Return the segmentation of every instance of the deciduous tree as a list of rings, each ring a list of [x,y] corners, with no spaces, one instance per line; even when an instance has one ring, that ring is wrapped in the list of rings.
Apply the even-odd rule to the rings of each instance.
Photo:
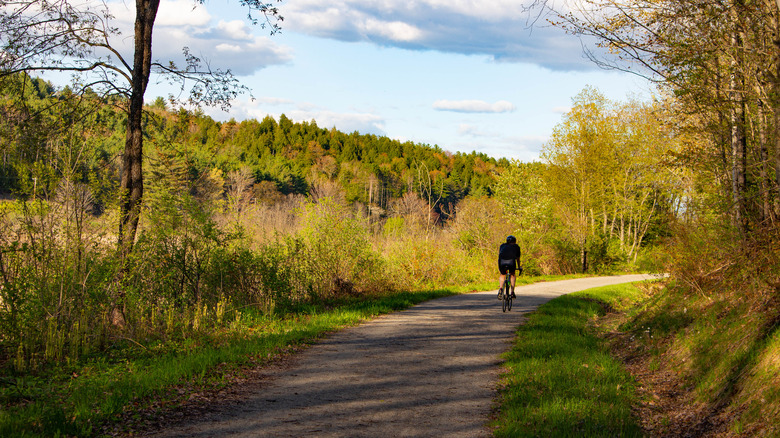
[[[0,0],[0,78],[23,72],[74,72],[77,76],[77,84],[83,89],[95,90],[104,95],[117,95],[122,97],[123,106],[127,114],[126,136],[121,177],[121,212],[118,233],[118,247],[120,255],[124,256],[132,249],[138,224],[144,188],[142,168],[143,152],[143,135],[142,118],[145,93],[151,74],[166,75],[183,87],[190,86],[189,102],[227,106],[242,88],[229,70],[211,70],[209,66],[184,47],[185,65],[179,66],[172,62],[158,62],[152,56],[153,30],[161,0],[136,0],[136,13],[134,29],[132,59],[127,57],[116,43],[119,32],[112,24],[113,18],[105,3],[78,3],[68,0]],[[272,33],[278,30],[279,11],[273,4],[257,0],[240,0],[241,4],[249,9],[249,19],[256,24],[257,20],[252,14],[259,13],[264,19],[261,25],[269,25]]]
[[[592,59],[602,66],[635,72],[656,81],[680,101],[679,127],[688,126],[708,133],[704,147],[697,146],[684,152],[699,164],[699,170],[714,174],[722,187],[722,207],[743,237],[769,224],[776,224],[780,213],[780,38],[780,3],[774,0],[745,1],[653,0],[585,0],[567,5],[567,10],[560,10],[557,23],[573,33],[596,37],[605,52],[589,51]]]
[[[613,104],[595,89],[587,88],[574,99],[574,106],[555,129],[549,142],[544,145],[541,156],[547,165],[543,175],[556,215],[567,227],[571,240],[580,247],[582,271],[587,271],[587,253],[591,242],[617,239],[621,254],[635,258],[661,199],[670,199],[671,175],[661,164],[667,152],[677,150],[676,141],[656,116],[656,107],[635,102],[622,105]]]

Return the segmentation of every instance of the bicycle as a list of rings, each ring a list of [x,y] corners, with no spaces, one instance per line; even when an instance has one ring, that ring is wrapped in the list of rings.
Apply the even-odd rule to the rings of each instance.
[[[511,275],[508,271],[505,277],[503,288],[502,307],[502,312],[511,311],[513,300],[512,296],[511,281]]]

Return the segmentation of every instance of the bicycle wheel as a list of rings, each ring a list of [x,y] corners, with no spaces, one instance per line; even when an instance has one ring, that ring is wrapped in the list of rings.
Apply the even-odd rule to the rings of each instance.
[[[504,284],[504,294],[502,302],[502,311],[505,312],[510,309],[511,309],[511,284],[509,280],[507,279]]]

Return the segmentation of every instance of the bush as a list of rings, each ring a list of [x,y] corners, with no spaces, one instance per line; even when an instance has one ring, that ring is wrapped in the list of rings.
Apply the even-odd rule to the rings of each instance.
[[[369,228],[367,223],[354,216],[344,205],[336,203],[332,198],[326,197],[318,201],[305,204],[300,211],[301,222],[300,241],[306,250],[296,262],[302,265],[308,273],[312,283],[312,289],[319,297],[326,297],[376,291],[387,287],[387,282],[382,280],[384,268],[381,259],[373,250],[369,236]]]

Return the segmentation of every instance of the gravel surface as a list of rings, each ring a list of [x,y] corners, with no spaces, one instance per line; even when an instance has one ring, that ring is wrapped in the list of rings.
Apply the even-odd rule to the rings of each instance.
[[[259,380],[246,384],[239,397],[213,404],[212,410],[157,432],[154,437],[307,437],[490,437],[491,433],[488,427],[499,381],[501,353],[509,349],[516,327],[524,321],[523,315],[549,300],[565,293],[604,285],[649,279],[645,274],[613,277],[599,277],[534,284],[516,288],[517,296],[512,311],[503,313],[495,291],[458,295],[426,302],[408,310],[383,316],[332,335],[280,365],[271,366],[261,371]]]

